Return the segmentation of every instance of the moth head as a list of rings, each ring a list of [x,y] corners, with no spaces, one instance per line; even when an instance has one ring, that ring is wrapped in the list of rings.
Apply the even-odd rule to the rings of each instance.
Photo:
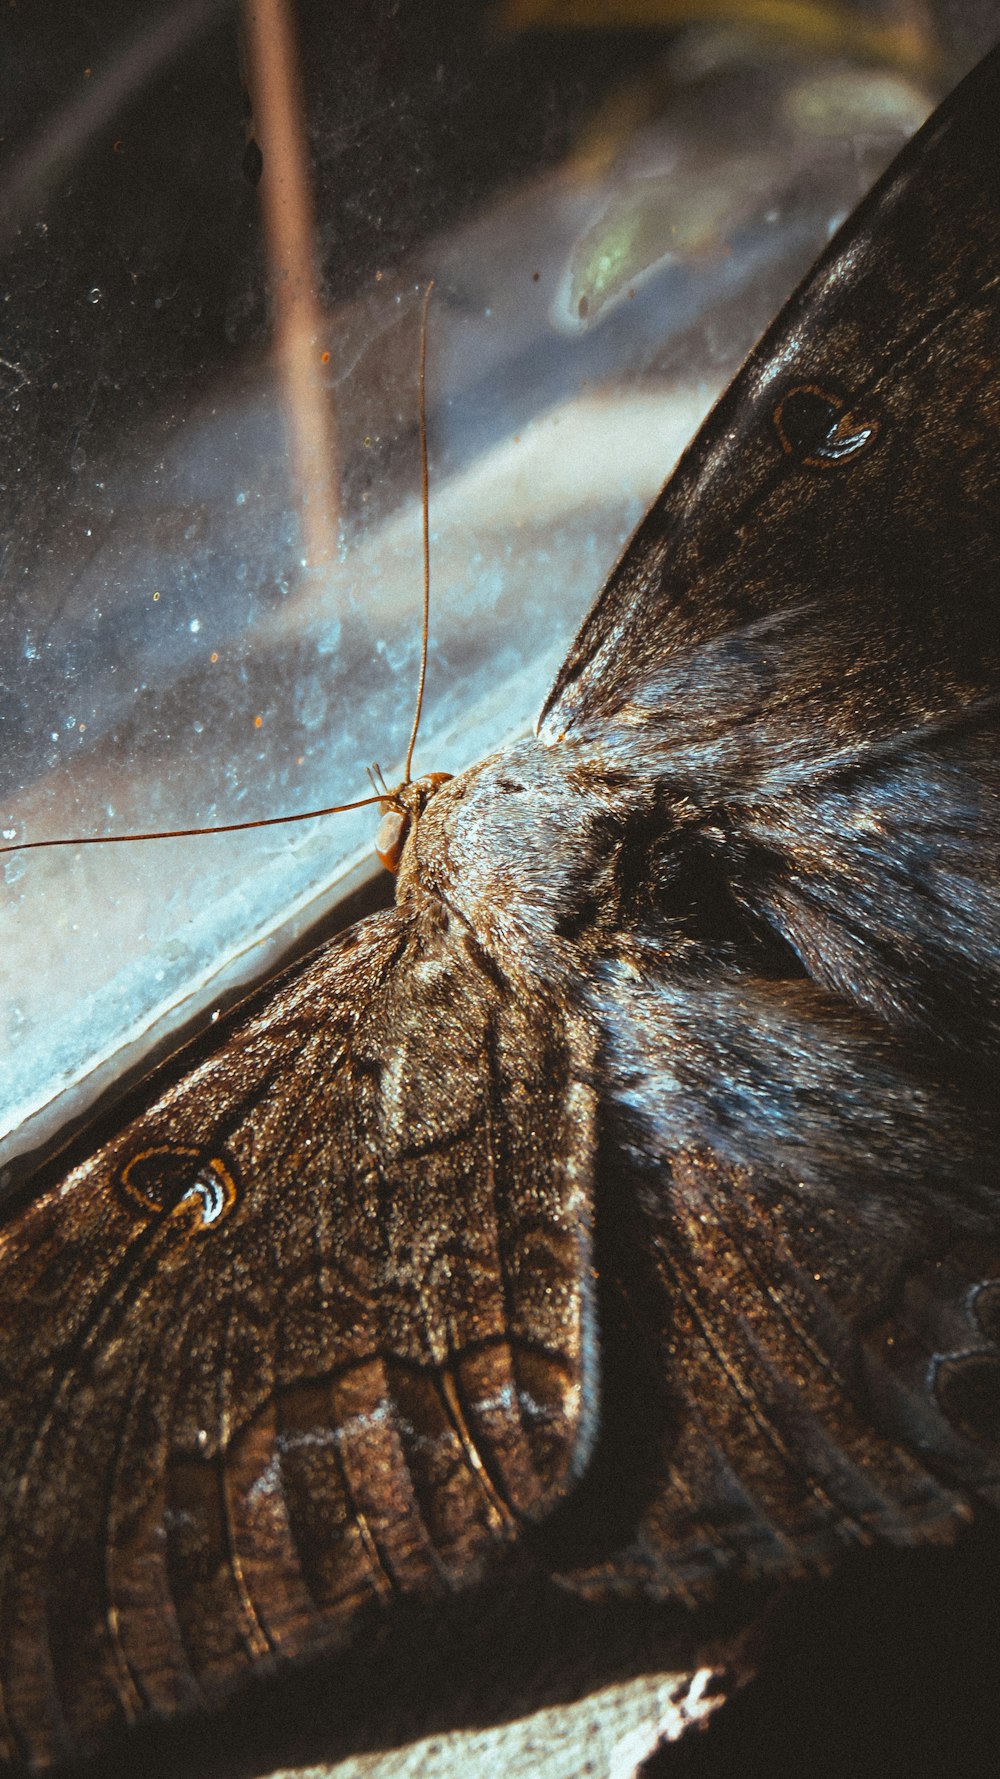
[[[435,772],[399,786],[384,797],[379,804],[381,818],[375,839],[375,851],[382,865],[394,875],[398,872],[407,840],[413,826],[429,799],[452,775],[445,772]]]

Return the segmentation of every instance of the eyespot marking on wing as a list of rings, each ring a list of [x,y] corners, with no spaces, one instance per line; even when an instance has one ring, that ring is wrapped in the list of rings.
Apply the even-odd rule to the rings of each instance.
[[[995,1352],[982,1350],[947,1355],[935,1361],[933,1367],[933,1391],[940,1408],[954,1428],[967,1437],[994,1447],[1000,1445],[1000,1359]]]
[[[131,1159],[121,1172],[119,1185],[130,1207],[148,1218],[183,1218],[194,1232],[201,1233],[217,1227],[235,1207],[239,1194],[232,1165],[217,1156],[206,1155],[198,1149],[175,1146],[157,1146],[140,1152]]]
[[[975,1284],[969,1292],[968,1307],[983,1337],[994,1344],[1000,1347],[1000,1280],[992,1279]]]
[[[811,468],[828,469],[837,468],[867,452],[875,444],[879,431],[879,422],[875,417],[856,414],[839,395],[812,384],[795,385],[782,398],[773,412],[773,421],[783,451],[798,463]]]

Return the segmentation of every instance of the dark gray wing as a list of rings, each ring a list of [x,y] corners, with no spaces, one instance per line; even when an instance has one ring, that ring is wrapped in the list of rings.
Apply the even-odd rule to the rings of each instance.
[[[1000,452],[1000,49],[977,67],[899,157],[751,356],[639,530],[582,629],[543,715],[539,737],[597,780],[645,789],[675,850],[790,946],[812,978],[916,1041],[961,1049],[967,1066],[994,1067],[1000,1035]]]
[[[218,1048],[64,1181],[7,1219],[0,1233],[0,1719],[7,1758],[40,1765],[94,1743],[115,1726],[222,1696],[252,1668],[340,1641],[372,1607],[402,1591],[457,1588],[561,1497],[587,1458],[593,1391],[589,1328],[591,1104],[562,1024],[549,1007],[516,1003],[468,939],[427,908],[375,917],[294,972],[230,1030]]]
[[[586,1588],[636,1584],[657,1594],[696,1598],[721,1577],[771,1577],[828,1565],[840,1552],[879,1540],[906,1543],[952,1537],[976,1500],[1000,1504],[1000,1185],[995,1104],[961,1068],[952,1072],[791,971],[784,977],[690,955],[684,969],[657,960],[651,947],[604,971],[595,995],[604,1029],[602,1133],[597,1190],[598,1249],[602,1262],[603,1434],[579,1503],[578,1528],[591,1512],[583,1496],[630,1502],[610,1555],[595,1564],[582,1541],[560,1557]]]
[[[1000,1480],[1000,1200],[997,1069],[1000,1040],[1000,157],[1000,53],[993,53],[945,104],[853,217],[740,373],[643,523],[579,634],[541,719],[539,737],[571,783],[599,796],[619,851],[604,861],[605,931],[583,978],[602,1036],[602,1136],[598,1196],[607,1413],[623,1405],[587,1479],[594,1500],[623,1494],[628,1478],[614,1451],[632,1442],[632,1517],[613,1559],[576,1568],[605,1586],[633,1575],[656,1591],[697,1593],[714,1574],[780,1572],[825,1562],[850,1543],[948,1536],[974,1500],[996,1501]]]
[[[769,635],[772,656],[783,648],[781,622],[807,610],[816,614],[815,658],[825,670],[808,713],[832,745],[897,735],[914,717],[944,716],[994,690],[1000,637],[996,606],[1000,564],[1000,457],[996,451],[1000,374],[1000,134],[1000,56],[997,50],[972,73],[917,135],[845,226],[739,372],[642,523],[582,627],[539,720],[547,740],[600,719],[614,720],[636,703],[682,731],[689,711],[665,702],[684,685],[697,692],[699,647],[729,637]]]

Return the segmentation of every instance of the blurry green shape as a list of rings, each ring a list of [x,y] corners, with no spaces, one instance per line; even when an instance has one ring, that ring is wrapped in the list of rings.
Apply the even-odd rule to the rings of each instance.
[[[553,307],[553,318],[562,329],[583,330],[627,297],[640,281],[670,258],[681,260],[725,250],[725,237],[774,191],[775,157],[761,154],[718,159],[699,172],[688,166],[681,171],[644,178],[622,189],[574,244]]]
[[[934,99],[918,85],[900,75],[869,69],[829,71],[803,80],[792,88],[785,102],[786,119],[795,128],[813,137],[850,139],[861,132],[899,134],[913,133],[927,117]]]

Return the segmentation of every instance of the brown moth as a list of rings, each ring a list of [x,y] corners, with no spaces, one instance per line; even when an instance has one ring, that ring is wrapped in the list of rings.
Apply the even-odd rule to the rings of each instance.
[[[137,1723],[221,1700],[257,1673],[342,1643],[404,1596],[452,1594],[521,1553],[574,1588],[697,1602],[724,1577],[775,1577],[819,1566],[850,1546],[944,1538],[1000,1485],[1000,1210],[996,1133],[1000,402],[1000,56],[994,54],[954,93],[864,202],[755,351],[641,525],[573,644],[533,737],[446,783],[430,776],[400,789],[398,901],[271,983],[79,1165],[7,1207],[1,1231],[0,1747],[11,1768],[43,1768]],[[579,1499],[619,1504],[607,1517],[571,1514]]]

